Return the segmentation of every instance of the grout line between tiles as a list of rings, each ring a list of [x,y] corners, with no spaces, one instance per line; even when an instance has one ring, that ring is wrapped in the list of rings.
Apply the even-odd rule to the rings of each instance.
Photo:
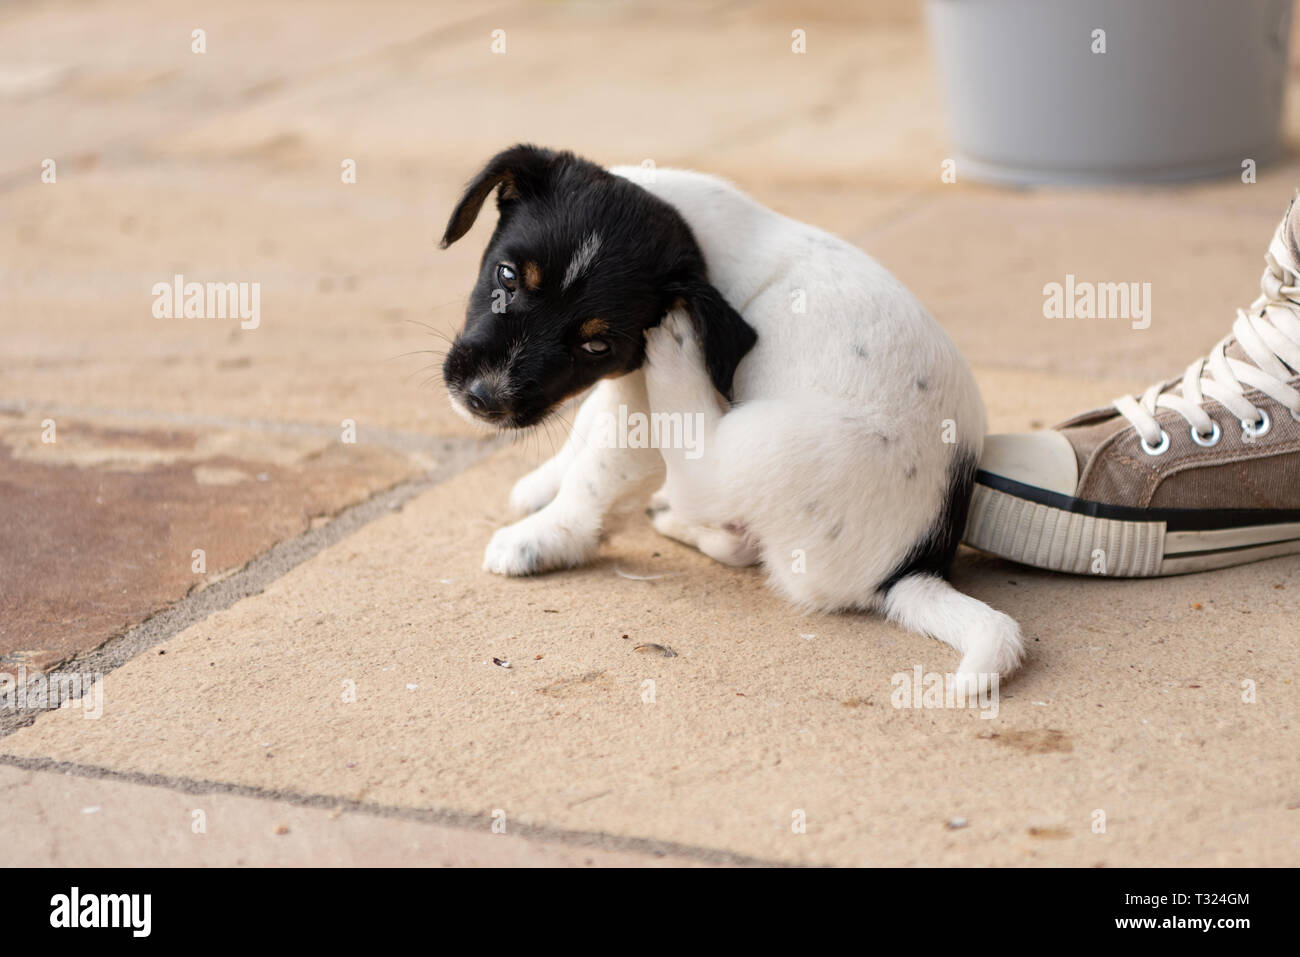
[[[338,513],[329,522],[274,545],[232,574],[204,588],[192,591],[179,601],[90,652],[79,653],[47,671],[102,676],[149,649],[169,639],[195,623],[265,590],[269,585],[325,549],[341,541],[372,522],[404,506],[411,499],[477,463],[504,445],[500,440],[441,439],[439,463],[432,471],[402,482]],[[46,709],[0,710],[0,738],[33,724]]]
[[[35,772],[57,773],[92,779],[109,780],[172,790],[190,794],[228,794],[286,803],[301,807],[334,810],[480,832],[489,832],[494,821],[491,816],[435,807],[408,807],[361,801],[323,794],[317,794],[177,776],[120,770],[57,760],[46,757],[24,757],[0,754],[0,765]],[[792,867],[789,862],[758,858],[730,851],[650,838],[550,826],[513,823],[509,834],[527,839],[607,851],[621,851],[660,857],[676,857],[707,864],[758,867]]]

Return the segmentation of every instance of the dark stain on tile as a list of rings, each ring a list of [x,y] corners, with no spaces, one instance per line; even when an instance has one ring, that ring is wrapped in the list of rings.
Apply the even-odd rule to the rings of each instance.
[[[1047,753],[1060,753],[1073,751],[1073,744],[1066,732],[1054,729],[1031,729],[995,732],[987,736],[1001,746],[1026,753],[1038,754]]]

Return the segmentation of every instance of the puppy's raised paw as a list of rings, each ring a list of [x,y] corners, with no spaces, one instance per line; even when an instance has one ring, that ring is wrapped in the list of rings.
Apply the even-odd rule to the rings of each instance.
[[[576,566],[588,560],[595,543],[579,538],[567,529],[552,522],[545,516],[538,514],[496,531],[487,547],[482,567],[485,571],[508,576],[527,576],[551,570]]]
[[[702,355],[695,330],[688,314],[683,309],[674,309],[666,315],[659,325],[646,330],[646,357],[649,364],[667,370],[677,366],[703,366]]]
[[[651,407],[658,412],[700,412],[716,410],[713,386],[704,362],[703,353],[692,321],[686,311],[678,309],[669,312],[659,325],[646,331],[646,385]]]

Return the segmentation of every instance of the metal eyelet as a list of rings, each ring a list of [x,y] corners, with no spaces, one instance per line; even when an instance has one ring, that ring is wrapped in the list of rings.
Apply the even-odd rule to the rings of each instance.
[[[1161,440],[1155,447],[1148,445],[1144,437],[1140,439],[1140,444],[1143,451],[1150,456],[1157,456],[1163,454],[1170,446],[1170,438],[1167,432],[1161,429]]]
[[[1212,420],[1212,429],[1207,437],[1198,432],[1194,425],[1190,428],[1191,439],[1198,445],[1202,447],[1211,447],[1217,445],[1221,438],[1222,434],[1222,430],[1218,423]]]
[[[1270,431],[1271,425],[1271,418],[1265,409],[1257,409],[1259,416],[1257,423],[1242,419],[1243,441],[1250,442],[1262,437]]]

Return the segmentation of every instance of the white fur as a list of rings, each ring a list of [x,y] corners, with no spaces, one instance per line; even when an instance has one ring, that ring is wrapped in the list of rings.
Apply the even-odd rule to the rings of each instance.
[[[586,562],[595,552],[603,514],[622,490],[654,469],[660,455],[668,468],[665,484],[653,501],[656,529],[729,565],[763,563],[774,589],[807,610],[877,609],[905,627],[936,637],[964,653],[958,674],[974,688],[987,673],[1009,674],[1021,659],[1021,639],[1016,622],[931,576],[908,576],[882,597],[877,588],[937,521],[946,489],[952,437],[978,456],[985,431],[985,410],[970,370],[946,334],[907,289],[863,251],[820,230],[778,215],[717,178],[692,172],[660,169],[647,189],[675,207],[691,226],[715,287],[758,333],[758,342],[736,369],[733,407],[724,411],[708,377],[690,319],[675,311],[647,335],[647,361],[643,370],[600,384],[584,402],[563,451],[515,485],[510,504],[530,517],[495,533],[483,567],[502,574],[524,574]],[[597,414],[616,414],[620,403],[632,410],[703,415],[702,456],[690,457],[683,449],[598,448],[585,439]],[[612,171],[640,183],[643,171],[638,167]]]
[[[593,232],[586,237],[569,264],[564,275],[561,288],[566,289],[589,269],[595,261],[601,246],[601,240],[599,235]]]

